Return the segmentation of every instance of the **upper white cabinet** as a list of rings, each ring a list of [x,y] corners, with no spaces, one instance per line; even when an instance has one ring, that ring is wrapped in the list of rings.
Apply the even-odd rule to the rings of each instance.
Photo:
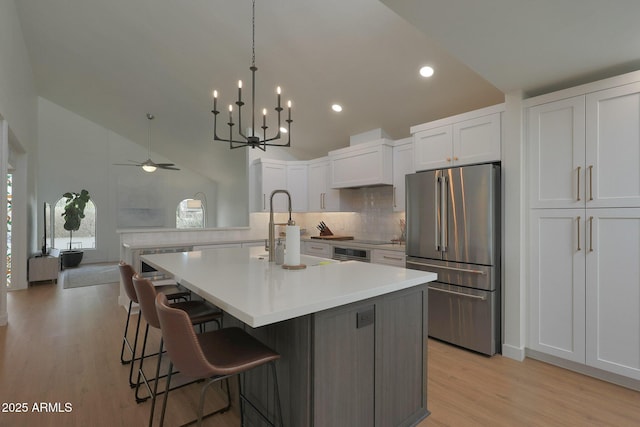
[[[498,105],[432,122],[412,127],[411,132],[414,138],[414,166],[416,171],[470,164],[497,161],[501,160],[501,112],[504,108],[503,104]]]
[[[308,210],[312,212],[325,211],[340,211],[340,197],[339,190],[330,188],[330,163],[328,157],[324,157],[308,161]]]
[[[393,149],[393,211],[405,211],[405,176],[415,172],[413,158],[413,142],[412,138],[406,138],[406,139],[395,141]]]
[[[568,208],[584,206],[585,133],[585,99],[583,95],[531,107],[527,110],[528,128],[528,139],[530,166],[530,208]]]
[[[257,159],[253,164],[255,178],[251,208],[253,212],[269,212],[270,208],[270,196],[272,192],[277,189],[287,189],[287,169],[285,161],[265,159]],[[274,212],[288,212],[288,202],[285,196],[279,195],[274,197],[273,206]]]
[[[588,207],[640,207],[640,82],[587,94],[586,99],[586,158],[584,174],[585,180],[585,198]]]
[[[308,208],[308,162],[302,161],[289,161],[286,166],[287,176],[287,189],[291,195],[292,203],[292,210],[295,212],[306,212]]]
[[[640,83],[635,83],[529,107],[527,115],[530,175],[530,208],[615,207],[640,207],[640,96]]]
[[[332,188],[349,188],[373,185],[393,185],[393,146],[391,140],[381,139],[374,141],[358,144],[329,152],[329,158],[331,163],[330,180]]]

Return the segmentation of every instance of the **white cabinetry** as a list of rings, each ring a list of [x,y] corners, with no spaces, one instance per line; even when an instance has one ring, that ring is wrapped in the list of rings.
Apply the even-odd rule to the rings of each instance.
[[[585,222],[586,286],[586,363],[591,366],[640,380],[640,212],[638,208],[623,209],[597,209],[587,210],[588,217]]]
[[[544,210],[532,210],[530,216],[530,280],[531,284],[529,298],[531,318],[529,324],[529,348],[548,354],[585,364],[585,268],[584,215],[572,209]]]
[[[412,138],[407,138],[395,142],[393,149],[393,211],[405,211],[405,176],[415,172],[413,161],[413,142]]]
[[[58,257],[48,256],[35,256],[28,259],[28,283],[42,281],[52,281],[57,282],[60,265],[60,260]]]
[[[340,211],[340,195],[339,190],[330,188],[329,183],[330,176],[329,172],[330,168],[330,163],[328,157],[324,157],[318,159],[310,160],[308,167],[308,210],[312,212],[325,211]]]
[[[371,262],[378,264],[384,264],[394,266],[405,267],[406,261],[405,253],[400,251],[385,250],[379,249],[375,249],[371,251]]]
[[[501,112],[504,108],[503,104],[491,107],[412,127],[411,132],[414,136],[414,165],[416,171],[448,167],[460,165],[498,161],[501,157]]]
[[[331,164],[331,170],[330,180],[332,188],[349,188],[373,185],[393,185],[393,149],[392,142],[386,139],[374,141],[359,144],[329,152],[329,157]]]
[[[308,166],[307,162],[299,161],[288,161],[286,167],[287,181],[287,185],[286,187],[290,194],[292,199],[292,210],[295,212],[306,212],[308,208]]]
[[[526,113],[529,166],[530,243],[529,320],[528,347],[534,350],[639,380],[640,379],[640,246],[640,85],[629,81],[606,88],[602,82],[567,91],[530,100]]]
[[[530,149],[530,208],[599,207],[631,207],[640,206],[640,108],[640,82],[608,89],[534,106],[528,109],[528,141]]]
[[[282,161],[265,159],[257,159],[253,164],[255,181],[254,184],[252,212],[270,212],[269,199],[273,190],[287,188],[287,171],[286,162]],[[285,197],[279,196],[274,197],[274,205],[273,207],[275,212],[284,212],[288,211],[288,202]]]
[[[302,244],[302,253],[306,255],[310,255],[325,258],[332,258],[333,253],[331,244],[311,241],[303,241]]]

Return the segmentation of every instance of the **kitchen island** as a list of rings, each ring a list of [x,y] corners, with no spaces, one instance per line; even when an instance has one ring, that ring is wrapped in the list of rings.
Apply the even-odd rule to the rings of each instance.
[[[172,275],[183,285],[225,311],[224,326],[239,325],[283,355],[277,367],[285,426],[397,426],[412,425],[428,415],[426,402],[427,358],[427,283],[436,279],[435,273],[351,261],[339,263],[317,257],[301,256],[301,262],[308,266],[304,270],[287,270],[269,262],[262,248],[233,248],[146,255],[141,258],[151,266]],[[272,415],[273,407],[273,387],[267,369],[254,371],[244,377],[245,393],[263,410]],[[262,425],[250,416],[249,425]]]

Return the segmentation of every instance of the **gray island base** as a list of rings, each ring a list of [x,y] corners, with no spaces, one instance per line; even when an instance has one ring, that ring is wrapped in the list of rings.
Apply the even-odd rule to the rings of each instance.
[[[144,255],[142,259],[151,266],[174,276],[177,281],[225,312],[224,327],[240,326],[282,355],[276,366],[284,426],[290,427],[337,427],[381,427],[414,425],[427,416],[427,284],[438,277],[434,273],[355,261],[338,262],[302,255],[300,261],[310,267],[303,270],[286,270],[266,260],[260,248],[212,249],[191,252]],[[273,420],[275,409],[274,383],[268,369],[258,368],[245,374],[242,380],[244,395]],[[263,421],[247,407],[245,413],[247,426],[263,426]]]
[[[285,426],[412,426],[427,416],[427,284],[254,329],[245,325],[245,329],[281,354],[282,358],[277,365],[278,382]],[[272,377],[267,368],[252,371],[244,377],[244,391],[254,404],[273,417],[274,406]],[[259,417],[247,410],[247,426],[267,426]],[[243,323],[225,316],[224,325]]]

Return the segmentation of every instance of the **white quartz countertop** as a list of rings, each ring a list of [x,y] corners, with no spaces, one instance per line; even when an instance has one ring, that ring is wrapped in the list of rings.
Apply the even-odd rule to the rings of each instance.
[[[270,262],[262,247],[244,248],[208,249],[199,251],[143,255],[141,259],[151,266],[174,276],[181,284],[240,320],[252,327],[259,327],[397,291],[435,280],[438,276],[433,273],[384,265],[365,263],[356,261],[338,262],[317,257],[301,255],[301,263],[306,264],[308,268],[300,270],[287,270]]]

